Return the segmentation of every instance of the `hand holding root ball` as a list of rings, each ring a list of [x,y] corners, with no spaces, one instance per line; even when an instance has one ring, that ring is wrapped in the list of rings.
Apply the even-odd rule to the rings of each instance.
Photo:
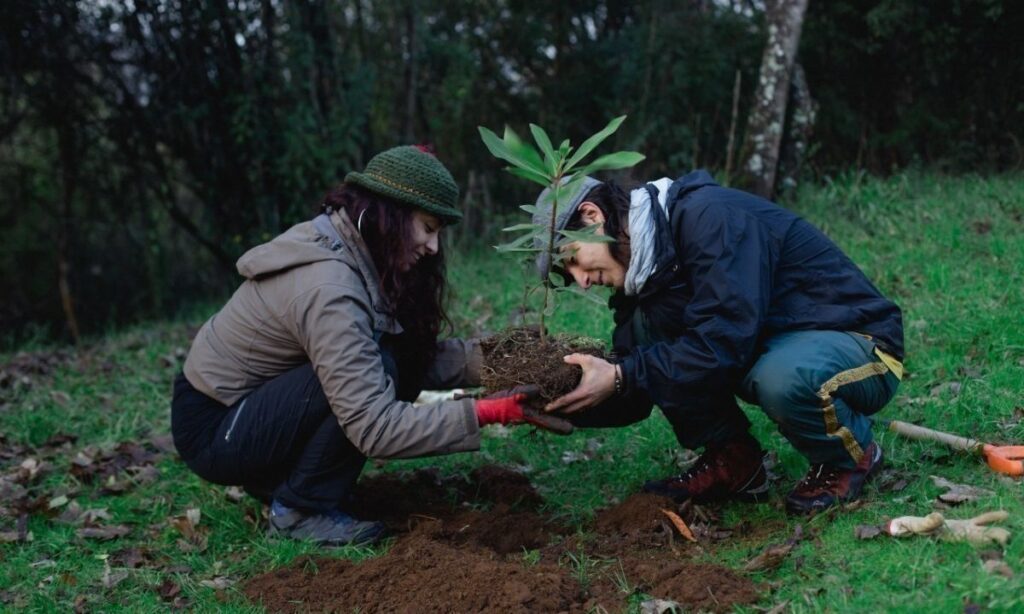
[[[535,385],[522,385],[509,390],[499,391],[476,401],[475,408],[480,426],[491,424],[513,425],[525,423],[560,434],[570,434],[573,429],[572,424],[563,419],[545,414],[537,409],[536,404],[541,389]]]
[[[564,362],[579,366],[582,370],[582,376],[580,382],[574,390],[546,405],[544,409],[549,412],[574,413],[594,406],[612,396],[616,391],[616,379],[621,377],[618,366],[599,357],[585,354],[571,354],[564,357]]]

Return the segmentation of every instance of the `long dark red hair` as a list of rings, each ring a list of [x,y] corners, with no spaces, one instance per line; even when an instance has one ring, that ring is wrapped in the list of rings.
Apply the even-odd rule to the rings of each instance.
[[[445,309],[448,291],[443,243],[439,241],[436,255],[424,255],[410,270],[401,270],[413,250],[413,208],[399,202],[376,194],[356,185],[344,184],[328,192],[324,199],[322,209],[344,210],[353,224],[358,224],[358,229],[370,253],[378,274],[383,297],[405,331],[402,335],[390,340],[389,347],[394,354],[401,376],[399,396],[403,398],[402,389],[411,390],[418,387],[428,367],[436,355],[436,343],[443,327],[451,325]]]

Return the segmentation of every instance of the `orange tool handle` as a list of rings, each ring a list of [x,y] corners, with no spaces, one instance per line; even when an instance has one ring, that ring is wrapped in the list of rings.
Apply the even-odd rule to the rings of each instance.
[[[959,436],[899,421],[889,421],[890,430],[912,439],[934,441],[943,443],[954,449],[974,453],[985,457],[988,464],[995,471],[1009,475],[1018,476],[1024,475],[1024,446],[997,446],[981,442],[977,440]]]

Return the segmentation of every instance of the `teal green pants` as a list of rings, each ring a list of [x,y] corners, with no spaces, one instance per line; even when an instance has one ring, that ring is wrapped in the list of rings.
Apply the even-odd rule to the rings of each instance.
[[[776,424],[782,435],[812,463],[851,467],[861,459],[864,449],[873,441],[869,417],[886,405],[896,392],[899,381],[874,352],[874,345],[869,339],[855,334],[832,331],[799,331],[775,335],[768,340],[765,349],[743,380],[738,395],[747,402],[758,405]]]

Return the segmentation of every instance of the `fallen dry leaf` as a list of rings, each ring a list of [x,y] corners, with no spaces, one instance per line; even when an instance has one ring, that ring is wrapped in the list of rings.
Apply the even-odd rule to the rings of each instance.
[[[81,528],[77,531],[77,535],[82,538],[91,539],[106,540],[113,539],[125,536],[131,533],[131,529],[124,525],[112,525],[106,526],[85,527]]]
[[[76,595],[73,605],[73,610],[74,614],[84,614],[88,612],[88,608],[89,596],[82,594]]]
[[[783,543],[769,546],[759,554],[748,561],[743,568],[744,571],[765,571],[774,569],[780,566],[793,549],[794,543]]]
[[[181,586],[169,579],[166,579],[155,589],[163,601],[170,601],[177,597],[181,591]]]
[[[57,433],[49,438],[47,441],[42,444],[41,448],[64,448],[71,444],[75,443],[78,439],[78,435],[67,433]]]
[[[172,454],[176,452],[176,449],[173,442],[173,437],[169,434],[165,434],[161,435],[157,435],[151,438],[150,442],[153,447],[164,454]]]
[[[201,552],[206,549],[208,540],[208,528],[198,526],[201,519],[201,512],[199,508],[189,508],[183,515],[169,518],[168,522],[183,538],[176,541],[180,550],[184,552]]]
[[[787,611],[791,601],[787,600],[779,603],[774,606],[770,609],[765,612],[765,614],[781,614]]]
[[[942,396],[944,392],[948,391],[950,396],[955,397],[959,395],[962,389],[962,383],[957,381],[947,382],[941,383],[932,387],[928,395],[935,398]]]
[[[0,543],[11,543],[32,541],[34,537],[31,532],[23,534],[17,531],[0,531]]]
[[[640,607],[642,614],[681,614],[685,611],[679,603],[674,601],[658,599],[652,599],[641,602]]]
[[[83,511],[81,515],[81,519],[84,524],[89,525],[98,523],[100,521],[108,521],[113,519],[107,508],[103,507],[104,508],[95,508]]]
[[[895,493],[904,490],[909,484],[910,478],[895,471],[891,471],[883,474],[877,482],[877,487],[880,492],[891,492]]]
[[[855,537],[859,539],[872,539],[882,534],[883,532],[882,528],[878,526],[860,525],[855,528]]]
[[[938,476],[931,475],[932,482],[938,487],[947,489],[947,492],[940,494],[938,498],[943,502],[952,505],[958,505],[967,502],[974,501],[982,497],[994,496],[994,492],[989,490],[968,485],[955,483]]]
[[[59,523],[70,524],[75,524],[81,521],[83,512],[79,504],[76,500],[72,500],[63,511],[57,519]]]
[[[1006,578],[1011,578],[1014,576],[1014,572],[1003,560],[988,560],[983,563],[984,570],[990,574],[1002,576]]]
[[[244,499],[245,495],[245,491],[241,487],[235,486],[228,486],[225,490],[225,495],[228,500],[234,503],[239,503]]]
[[[110,565],[109,561],[105,560],[104,571],[101,578],[101,583],[103,587],[109,589],[114,587],[129,577],[129,572],[125,570],[121,570],[113,571]]]
[[[118,566],[131,569],[140,568],[150,561],[149,550],[131,547],[119,550],[113,553],[110,558],[113,563]]]
[[[199,582],[200,585],[217,590],[223,590],[233,585],[236,582],[225,576],[219,576],[209,580],[204,580]]]
[[[660,511],[669,518],[669,519],[682,536],[689,541],[696,543],[698,540],[682,518],[676,513],[666,509],[661,509]]]

